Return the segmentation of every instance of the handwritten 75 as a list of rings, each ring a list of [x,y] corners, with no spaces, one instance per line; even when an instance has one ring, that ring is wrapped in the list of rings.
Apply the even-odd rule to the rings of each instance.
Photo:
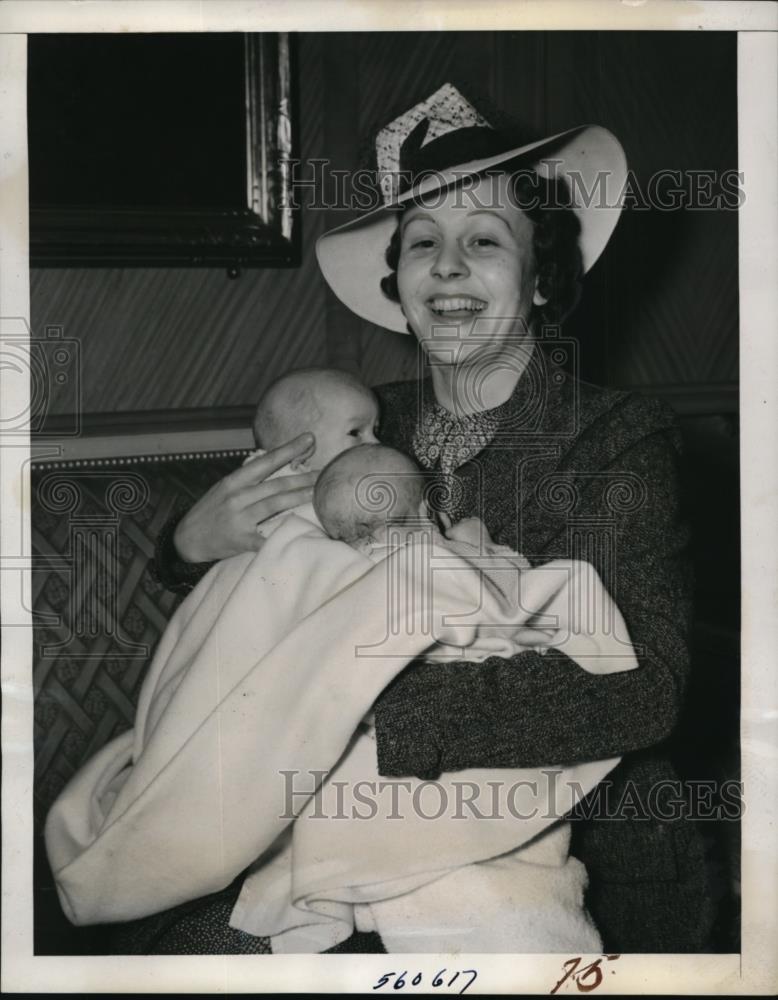
[[[601,966],[603,958],[608,961],[618,960],[619,955],[605,955],[579,970],[581,957],[575,957],[563,963],[563,968],[567,970],[564,975],[549,992],[554,995],[568,979],[573,979],[579,992],[590,992],[594,990],[601,984],[604,975]]]

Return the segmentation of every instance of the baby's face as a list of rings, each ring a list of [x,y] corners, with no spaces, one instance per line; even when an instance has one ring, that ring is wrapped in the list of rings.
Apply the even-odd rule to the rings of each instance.
[[[340,453],[360,445],[377,443],[378,405],[371,392],[339,386],[336,391],[317,392],[316,403],[319,414],[316,424],[309,429],[314,433],[316,441],[315,452],[307,464],[310,469],[319,471]]]
[[[318,478],[314,492],[314,509],[326,533],[332,538],[357,547],[364,545],[385,547],[399,545],[399,536],[430,526],[424,500],[423,474],[410,457],[394,449],[376,443],[347,450],[336,458]]]

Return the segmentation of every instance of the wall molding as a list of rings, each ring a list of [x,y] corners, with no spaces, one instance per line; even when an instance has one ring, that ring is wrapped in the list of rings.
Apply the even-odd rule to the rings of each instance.
[[[111,464],[127,464],[123,459],[154,461],[248,453],[254,446],[250,425],[254,408],[240,407],[208,410],[152,411],[137,413],[84,415],[79,436],[57,433],[57,418],[51,418],[44,431],[32,436],[31,453],[35,467],[55,467],[64,463]],[[731,415],[739,413],[739,385],[734,383],[621,386],[628,390],[662,399],[680,416]],[[73,423],[72,418],[60,418],[62,428]]]
[[[214,429],[207,431],[189,431],[101,435],[68,439],[47,438],[35,440],[31,443],[31,455],[34,468],[39,469],[68,467],[119,466],[136,464],[246,455],[255,448],[250,428],[237,429]]]

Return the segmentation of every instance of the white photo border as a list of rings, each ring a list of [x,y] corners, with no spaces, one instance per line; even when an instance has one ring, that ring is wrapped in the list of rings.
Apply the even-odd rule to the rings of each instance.
[[[0,341],[17,335],[30,320],[26,151],[26,33],[63,31],[454,30],[478,29],[677,30],[738,30],[738,103],[739,159],[746,197],[739,220],[741,394],[742,610],[742,774],[744,783],[742,952],[734,955],[623,955],[598,990],[599,994],[770,994],[778,991],[778,855],[774,838],[778,822],[778,510],[778,285],[775,281],[778,239],[778,3],[686,2],[679,0],[578,0],[522,3],[416,2],[233,0],[103,0],[79,5],[57,0],[8,0],[0,5]],[[370,992],[381,974],[391,969],[423,972],[425,983],[443,966],[480,970],[471,993],[548,993],[559,978],[564,955],[411,956],[358,955],[262,956],[34,956],[32,913],[32,788],[33,766],[32,639],[30,621],[29,439],[16,436],[0,441],[0,462],[3,743],[2,984],[3,992]],[[18,374],[0,367],[0,431],[14,415],[29,412],[29,387]]]

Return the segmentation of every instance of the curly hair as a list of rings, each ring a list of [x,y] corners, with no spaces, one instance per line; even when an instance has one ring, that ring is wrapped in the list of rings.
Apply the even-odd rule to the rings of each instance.
[[[547,300],[543,305],[533,305],[530,319],[542,325],[557,325],[575,308],[580,296],[580,280],[582,273],[582,259],[578,242],[580,223],[572,208],[568,185],[562,177],[547,178],[533,171],[524,170],[511,176],[514,199],[533,224],[533,248],[539,293]],[[401,302],[396,279],[401,247],[401,230],[399,220],[385,253],[385,259],[391,273],[380,280],[381,290],[390,301]]]

